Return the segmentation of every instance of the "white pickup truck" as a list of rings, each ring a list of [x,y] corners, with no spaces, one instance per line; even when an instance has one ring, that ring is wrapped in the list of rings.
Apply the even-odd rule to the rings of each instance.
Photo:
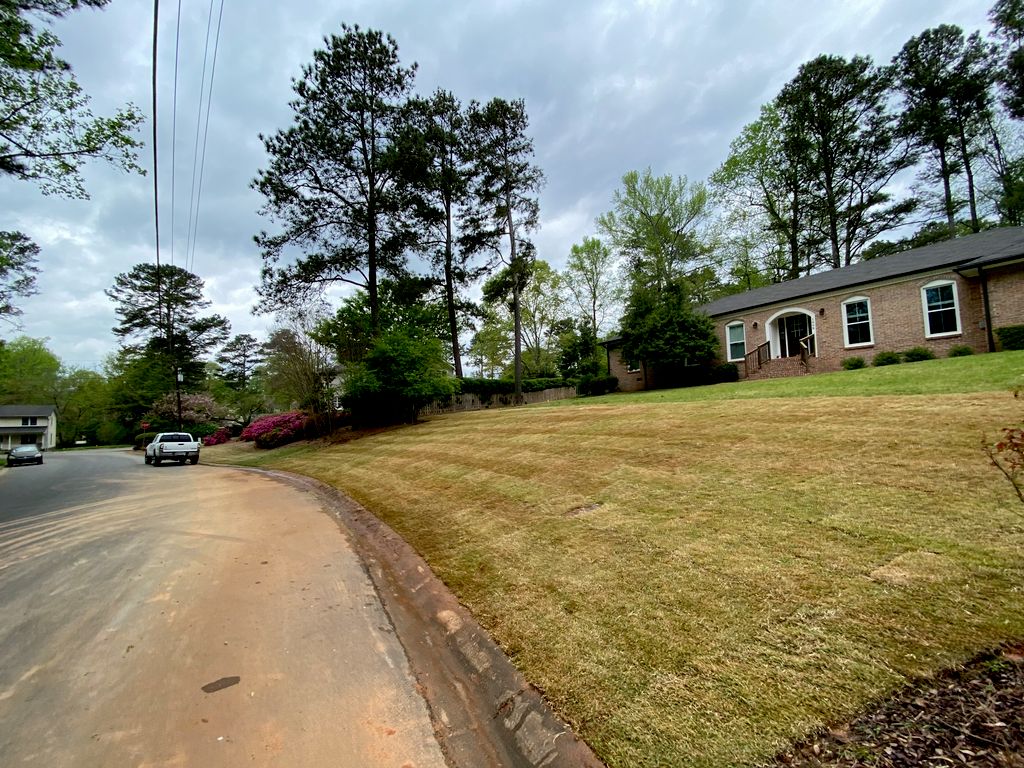
[[[178,432],[170,432],[166,433],[158,433],[150,444],[145,447],[145,464],[159,465],[164,461],[176,461],[181,465],[187,461],[194,465],[199,462],[200,443],[194,440],[191,434]]]

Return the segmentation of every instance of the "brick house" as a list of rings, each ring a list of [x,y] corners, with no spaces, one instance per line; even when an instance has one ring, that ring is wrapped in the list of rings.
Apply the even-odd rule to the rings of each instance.
[[[954,346],[966,345],[976,352],[997,351],[994,329],[1008,325],[1024,324],[1024,227],[1007,227],[982,232],[719,299],[700,308],[714,320],[724,359],[737,364],[741,377],[760,378],[839,370],[844,358],[863,357],[868,364],[879,351],[901,352],[913,347],[927,347],[941,358]]]
[[[55,407],[51,405],[0,405],[0,451],[6,453],[12,448],[22,444],[35,444],[44,450],[55,447],[57,440],[57,419]]]

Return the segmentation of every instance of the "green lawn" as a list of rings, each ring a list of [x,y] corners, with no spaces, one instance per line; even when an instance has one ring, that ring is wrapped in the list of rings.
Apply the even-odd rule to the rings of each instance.
[[[337,446],[303,446],[262,453],[234,445],[209,448],[204,458],[272,466],[311,475],[347,491],[410,541],[560,712],[611,766],[753,765],[822,723],[844,719],[914,676],[931,673],[1024,632],[1024,507],[980,451],[981,438],[1022,419],[1022,406],[1007,390],[1024,370],[1024,353],[1001,353],[802,378],[606,397],[564,404],[453,415]]]

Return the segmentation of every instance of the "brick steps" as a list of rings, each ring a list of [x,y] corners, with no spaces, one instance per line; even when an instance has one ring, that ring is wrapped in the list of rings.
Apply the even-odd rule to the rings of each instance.
[[[787,358],[774,358],[765,362],[759,370],[752,371],[746,376],[746,380],[754,380],[806,375],[809,371],[801,362],[800,357],[791,357]]]

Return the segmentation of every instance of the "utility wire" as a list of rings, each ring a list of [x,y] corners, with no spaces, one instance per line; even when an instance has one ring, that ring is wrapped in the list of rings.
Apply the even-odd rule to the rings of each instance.
[[[209,39],[212,26],[212,19],[214,4],[214,0],[210,0],[208,19],[204,49],[204,54],[200,85],[199,100],[196,129],[193,152],[193,159],[188,226],[186,236],[186,268],[188,268],[188,256],[190,252],[194,217],[196,213],[195,208],[197,170],[199,155],[199,141],[202,122],[203,102],[204,101],[207,64],[209,49]]]
[[[195,253],[198,234],[198,224],[205,165],[205,161],[212,96],[219,45],[219,40],[224,4],[224,0],[220,0],[217,29],[215,36],[211,73],[206,103],[206,113],[203,134],[202,146],[196,203],[195,225],[193,231],[191,254],[187,260],[189,272],[194,269]]]
[[[156,262],[157,319],[162,318],[161,311],[160,255],[159,202],[157,139],[157,62],[158,38],[159,0],[154,1],[152,60],[152,119],[154,214]]]
[[[171,222],[170,226],[171,232],[170,240],[171,258],[171,264],[174,264],[175,221],[176,199],[176,134],[177,98],[179,63],[180,30],[181,14],[181,0],[178,0],[177,9],[177,16],[175,34],[175,51],[172,108],[172,149],[171,172]]]

